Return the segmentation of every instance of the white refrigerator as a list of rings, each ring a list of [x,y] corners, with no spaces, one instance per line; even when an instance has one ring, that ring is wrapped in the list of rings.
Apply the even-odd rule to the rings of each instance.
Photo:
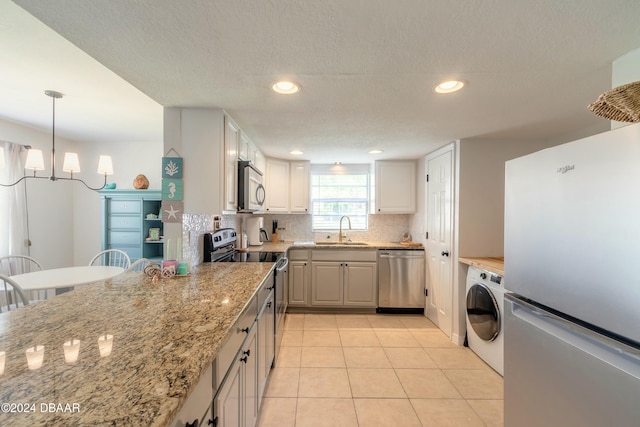
[[[505,205],[505,276],[509,278],[505,300],[505,360],[504,364],[505,406],[505,426],[581,426],[640,426],[640,261],[640,124],[635,124],[528,155],[506,162]]]

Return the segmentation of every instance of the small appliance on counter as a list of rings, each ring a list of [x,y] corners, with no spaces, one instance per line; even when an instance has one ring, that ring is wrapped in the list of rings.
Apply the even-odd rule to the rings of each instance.
[[[263,239],[261,238],[264,232],[265,240],[269,240],[266,237],[266,232],[263,227],[264,227],[264,217],[250,217],[246,219],[246,232],[249,246],[258,246],[263,244]]]

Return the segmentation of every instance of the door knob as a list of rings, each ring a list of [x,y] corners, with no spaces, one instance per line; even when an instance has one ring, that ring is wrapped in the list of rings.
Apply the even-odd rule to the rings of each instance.
[[[447,256],[449,256],[449,252],[447,251],[442,251],[441,254],[443,256],[449,257]]]

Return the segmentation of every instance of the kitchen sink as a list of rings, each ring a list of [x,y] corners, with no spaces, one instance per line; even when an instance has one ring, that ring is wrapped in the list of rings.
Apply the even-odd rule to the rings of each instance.
[[[358,246],[366,246],[370,245],[366,242],[352,241],[341,242],[331,241],[324,241],[320,242],[315,242],[316,246],[332,246],[339,245]]]

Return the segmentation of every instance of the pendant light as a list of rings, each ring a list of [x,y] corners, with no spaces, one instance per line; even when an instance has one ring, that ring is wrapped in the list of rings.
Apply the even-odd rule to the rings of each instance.
[[[85,185],[88,189],[96,191],[104,188],[107,181],[107,175],[113,175],[113,167],[111,157],[107,155],[101,155],[99,158],[97,173],[104,175],[104,182],[102,186],[94,188],[86,184],[82,179],[74,178],[72,174],[80,172],[80,168],[79,159],[77,153],[69,152],[65,153],[63,164],[63,171],[70,173],[69,177],[59,177],[55,175],[55,104],[56,100],[64,96],[59,92],[46,89],[45,94],[53,99],[52,141],[51,158],[51,174],[49,177],[41,176],[37,176],[37,171],[44,170],[44,160],[42,150],[35,149],[28,147],[27,156],[25,163],[25,169],[33,170],[33,175],[25,175],[12,184],[4,184],[0,183],[0,186],[8,187],[14,186],[24,180],[32,178],[39,179],[48,179],[52,181],[62,180],[73,181],[78,181]],[[5,161],[4,150],[0,146],[0,168],[5,168]]]

